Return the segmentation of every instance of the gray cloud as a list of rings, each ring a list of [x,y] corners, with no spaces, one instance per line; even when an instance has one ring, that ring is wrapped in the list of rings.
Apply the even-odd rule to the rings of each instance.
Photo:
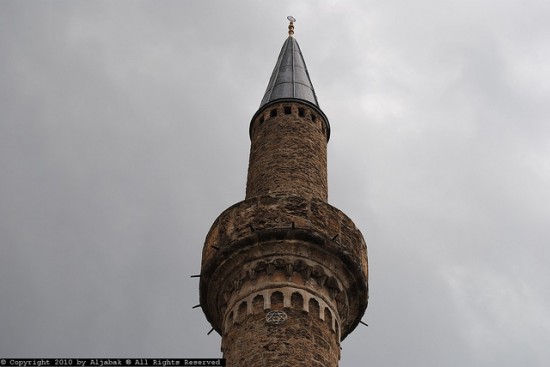
[[[349,0],[315,3],[286,1],[270,4],[185,1],[139,2],[82,1],[0,2],[0,297],[0,355],[11,357],[96,357],[108,356],[219,357],[219,336],[205,334],[211,328],[198,308],[198,282],[188,277],[199,272],[202,243],[211,223],[222,210],[244,197],[249,144],[247,126],[261,99],[286,32],[286,14],[297,17],[296,32],[323,110],[332,122],[332,136],[329,145],[329,201],[352,217],[364,233],[369,246],[371,296],[365,322],[344,341],[341,365],[488,366],[547,365],[550,360],[549,270],[550,217],[548,119],[549,5],[542,1],[506,2],[358,2]]]

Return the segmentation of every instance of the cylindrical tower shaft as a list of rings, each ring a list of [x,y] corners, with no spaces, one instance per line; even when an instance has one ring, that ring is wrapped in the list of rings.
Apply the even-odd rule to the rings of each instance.
[[[288,99],[276,101],[262,107],[252,120],[250,129],[251,139],[251,145],[246,195],[247,199],[255,196],[272,195],[276,196],[289,195],[327,200],[327,147],[328,133],[326,117],[317,107],[304,101]]]

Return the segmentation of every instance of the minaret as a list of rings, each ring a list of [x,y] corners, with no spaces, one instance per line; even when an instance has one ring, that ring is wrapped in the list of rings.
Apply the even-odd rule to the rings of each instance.
[[[329,121],[319,106],[301,51],[294,37],[294,18],[290,17],[289,35],[283,45],[261,104],[250,123],[251,146],[245,199],[227,209],[216,219],[205,240],[200,278],[200,304],[209,322],[222,337],[222,351],[228,366],[238,367],[269,366],[337,366],[340,358],[340,342],[358,325],[367,307],[368,289],[367,249],[362,234],[345,214],[327,203],[327,145],[330,135]]]

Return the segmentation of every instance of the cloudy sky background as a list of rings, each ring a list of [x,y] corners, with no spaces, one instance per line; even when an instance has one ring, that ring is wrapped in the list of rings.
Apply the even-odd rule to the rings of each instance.
[[[221,211],[244,198],[249,145],[248,123],[259,105],[286,34],[286,15],[297,17],[296,33],[321,105],[333,126],[329,150],[329,202],[351,216],[367,238],[370,264],[370,304],[364,319],[370,327],[359,326],[343,343],[341,366],[546,366],[550,365],[550,2],[545,0],[413,1],[372,0],[368,1],[2,1],[0,8],[0,357],[219,357],[220,336],[206,333],[211,329],[200,309],[192,309],[198,302],[198,280],[189,276],[199,272],[202,244],[209,227]]]

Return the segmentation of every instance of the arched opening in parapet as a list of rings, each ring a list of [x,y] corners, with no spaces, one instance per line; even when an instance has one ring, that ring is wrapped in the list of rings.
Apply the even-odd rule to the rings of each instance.
[[[291,106],[284,106],[284,113],[287,114],[291,114]]]
[[[264,305],[264,299],[263,295],[259,294],[255,296],[252,302],[253,311],[254,313],[263,311]]]
[[[312,316],[320,317],[320,308],[319,303],[315,298],[311,298],[309,301],[309,311]]]
[[[282,309],[283,307],[283,300],[284,298],[282,292],[278,291],[276,291],[271,294],[271,308],[274,309]]]
[[[276,117],[277,115],[277,109],[272,109],[270,112],[270,117]]]
[[[298,108],[298,113],[300,117],[305,117],[305,112],[304,108]]]
[[[248,302],[244,301],[239,305],[238,311],[239,319],[241,320],[245,318],[247,313],[247,303]]]
[[[303,308],[303,299],[302,295],[298,292],[294,292],[291,296],[291,306],[292,308],[302,310]]]

